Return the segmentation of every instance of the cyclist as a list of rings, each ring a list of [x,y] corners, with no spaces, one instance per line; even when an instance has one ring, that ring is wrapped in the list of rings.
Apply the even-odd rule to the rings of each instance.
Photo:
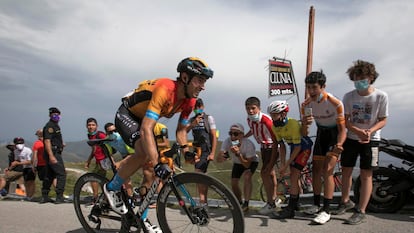
[[[119,191],[124,181],[140,168],[147,169],[154,173],[160,177],[164,177],[171,172],[167,164],[158,164],[158,154],[153,131],[156,122],[162,117],[171,117],[176,113],[181,113],[178,121],[176,133],[176,139],[179,144],[183,145],[187,143],[187,126],[189,122],[189,116],[193,110],[196,99],[200,92],[204,90],[206,81],[213,76],[213,71],[209,68],[205,62],[198,58],[192,57],[184,58],[178,65],[177,70],[180,74],[176,81],[168,78],[162,78],[151,80],[142,81],[137,88],[122,98],[122,103],[117,112],[115,118],[115,124],[118,131],[127,144],[134,147],[135,151],[133,155],[127,157],[112,180],[104,185],[104,192],[112,209],[119,214],[125,214],[127,209],[119,193]],[[148,189],[153,181],[144,178],[143,183]],[[183,153],[190,153],[187,148],[183,148]],[[149,162],[151,166],[143,166]]]
[[[288,166],[289,166],[290,174],[291,187],[289,191],[290,195],[288,206],[281,211],[272,213],[272,217],[278,219],[292,218],[295,216],[295,212],[299,199],[299,181],[301,174],[301,172],[307,164],[310,155],[313,142],[306,136],[302,137],[301,130],[301,125],[297,120],[287,117],[289,110],[288,102],[278,100],[272,102],[268,107],[268,112],[271,116],[273,121],[273,130],[280,144],[287,143],[290,147],[290,157],[284,164],[283,161],[279,170],[281,176],[285,175]],[[282,158],[286,157],[286,147],[280,147],[280,155]]]
[[[326,75],[321,71],[315,71],[308,74],[305,79],[306,87],[310,96],[303,102],[301,107],[304,135],[308,135],[310,126],[315,119],[317,130],[316,138],[313,151],[312,174],[314,197],[314,205],[311,209],[306,210],[308,214],[313,214],[318,213],[313,222],[319,224],[323,224],[330,220],[330,203],[332,202],[335,186],[333,174],[335,166],[340,154],[343,150],[342,146],[346,138],[346,131],[344,113],[344,107],[342,101],[325,91],[326,83]],[[322,175],[324,182],[323,189],[324,191],[323,208],[319,210],[321,196],[322,184]]]

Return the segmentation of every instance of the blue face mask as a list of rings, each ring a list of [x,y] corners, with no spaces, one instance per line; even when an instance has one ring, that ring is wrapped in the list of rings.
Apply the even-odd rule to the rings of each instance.
[[[197,114],[195,115],[203,113],[203,109],[194,109],[194,113]]]
[[[251,120],[256,122],[259,121],[260,117],[259,113],[252,115],[248,115],[248,118]]]
[[[354,85],[356,89],[356,90],[360,91],[367,90],[369,86],[369,81],[368,79],[364,79],[362,80],[354,81]]]
[[[98,132],[96,131],[92,132],[87,132],[89,133],[87,134],[92,136],[96,134]]]
[[[59,122],[60,118],[61,119],[60,115],[55,114],[51,116],[50,119],[55,122]]]
[[[111,140],[117,140],[122,137],[120,135],[118,132],[114,132],[107,137]]]
[[[323,97],[323,92],[322,94],[321,92],[317,99],[318,104],[322,99]]]

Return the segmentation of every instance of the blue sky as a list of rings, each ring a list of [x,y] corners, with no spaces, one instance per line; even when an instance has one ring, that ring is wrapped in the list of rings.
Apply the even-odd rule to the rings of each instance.
[[[296,96],[284,96],[269,98],[267,93],[268,81],[267,60],[273,57],[285,57],[292,61],[299,92],[299,100],[303,101],[306,64],[308,22],[310,5],[315,7],[315,28],[313,70],[323,69],[328,78],[327,90],[342,99],[344,94],[354,88],[345,72],[355,59],[363,59],[375,63],[380,74],[375,85],[389,94],[390,104],[390,115],[388,124],[381,134],[387,138],[398,138],[412,144],[414,127],[409,118],[414,115],[413,84],[414,61],[412,57],[414,33],[412,25],[414,21],[414,2],[401,0],[333,1],[255,1],[183,0],[173,1],[115,1],[51,0],[24,1],[2,0],[0,6],[0,107],[0,141],[7,141],[19,135],[29,140],[35,140],[34,132],[48,121],[47,109],[51,106],[57,106],[62,112],[61,128],[66,142],[86,139],[85,120],[89,117],[97,118],[102,130],[104,123],[113,121],[115,112],[123,95],[135,88],[140,81],[160,77],[176,78],[176,64],[186,56],[197,56],[205,60],[215,72],[214,78],[207,83],[206,90],[200,94],[206,105],[206,111],[215,117],[218,128],[221,132],[221,139],[225,138],[229,125],[236,121],[246,126],[244,100],[250,96],[258,96],[262,101],[263,110],[272,100],[287,99],[292,108],[291,117],[298,117]],[[169,126],[172,139],[177,118],[160,120]]]

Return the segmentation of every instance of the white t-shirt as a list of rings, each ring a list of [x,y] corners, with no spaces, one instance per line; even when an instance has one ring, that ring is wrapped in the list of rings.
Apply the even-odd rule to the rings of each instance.
[[[255,146],[253,142],[249,139],[244,137],[241,141],[240,152],[245,158],[255,158],[251,161],[256,162],[258,162],[258,156],[256,153]],[[227,137],[221,146],[221,151],[228,151],[230,155],[231,153],[232,155],[232,159],[233,163],[241,164],[241,163],[238,157],[233,154],[230,149],[232,147],[232,143],[230,137]]]
[[[25,146],[21,151],[17,149],[14,150],[14,160],[17,161],[22,162],[27,161],[31,161],[32,159],[32,150],[29,148]],[[27,164],[23,165],[23,168],[30,168],[33,166],[30,164]]]
[[[370,94],[366,96],[360,96],[356,90],[349,92],[344,95],[343,102],[345,110],[345,115],[348,115],[350,117],[350,121],[357,127],[364,129],[368,129],[372,127],[378,120],[380,118],[388,117],[388,97],[387,93],[375,88],[375,90]],[[382,130],[380,130],[371,133],[371,140],[379,141],[381,139],[380,132]],[[354,140],[359,140],[359,137],[354,133],[349,130],[347,132],[347,137]]]

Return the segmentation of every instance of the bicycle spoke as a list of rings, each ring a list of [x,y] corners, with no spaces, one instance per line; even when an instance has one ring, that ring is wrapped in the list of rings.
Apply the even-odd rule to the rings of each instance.
[[[243,214],[237,201],[232,193],[225,189],[218,183],[210,177],[197,173],[184,173],[177,176],[178,186],[177,190],[183,201],[179,203],[170,185],[166,186],[161,192],[157,206],[158,220],[163,232],[189,232],[243,232],[244,226]],[[208,186],[208,204],[204,205],[199,203],[198,186],[200,184]],[[185,206],[190,213],[190,218],[187,214],[181,206]],[[191,205],[193,199],[197,205]],[[185,188],[185,192],[181,191]]]

